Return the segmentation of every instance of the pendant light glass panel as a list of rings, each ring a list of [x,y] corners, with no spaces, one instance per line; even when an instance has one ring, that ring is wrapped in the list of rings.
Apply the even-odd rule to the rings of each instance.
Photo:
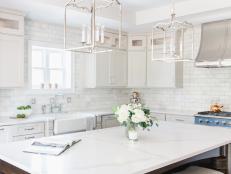
[[[183,61],[192,61],[193,59],[194,43],[194,32],[193,25],[186,22],[180,22],[175,20],[175,15],[173,12],[171,20],[169,23],[159,23],[153,27],[152,34],[151,46],[152,52],[152,60],[155,61],[164,61],[168,62]]]
[[[115,13],[118,19],[115,20],[119,21],[112,27],[117,28],[116,34],[118,32],[118,48],[120,48],[122,27],[122,6],[118,0],[72,0],[67,3],[65,7],[64,34],[64,48],[66,51],[70,51],[86,53],[99,53],[112,51],[110,47],[105,40],[105,27],[104,23],[107,23],[107,20],[111,20],[113,17],[113,15],[110,15],[110,12]],[[70,32],[67,26],[69,22],[75,22],[74,20],[83,22],[79,28],[81,28],[80,34],[78,34],[81,38],[76,38],[73,34],[69,34]],[[73,11],[78,11],[76,12],[82,14],[78,16],[76,14],[76,20],[73,16]],[[83,17],[78,17],[83,15]]]

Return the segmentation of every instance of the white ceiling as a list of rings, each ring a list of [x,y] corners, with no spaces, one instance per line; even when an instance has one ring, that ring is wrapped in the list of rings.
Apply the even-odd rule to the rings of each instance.
[[[0,7],[2,7],[12,9],[16,9],[24,12],[27,18],[41,21],[50,22],[58,24],[63,24],[63,15],[65,2],[66,4],[68,0],[0,0]],[[124,25],[123,25],[125,30],[129,30],[129,28],[134,28],[135,23],[135,15],[136,11],[147,9],[153,7],[157,7],[165,5],[170,3],[172,1],[168,0],[121,0],[119,1],[123,4],[124,10]],[[112,20],[108,20],[108,26],[114,28],[116,27],[118,22]],[[85,20],[84,16],[81,16],[82,21],[86,21]],[[78,20],[75,19],[74,21],[79,21],[80,24],[81,22],[78,17]],[[75,18],[76,17],[81,14],[76,14]],[[182,0],[176,0],[179,1],[184,1]],[[74,18],[74,16],[71,17]]]
[[[122,4],[124,8],[123,17],[124,15],[123,24],[123,29],[127,31],[150,31],[152,24],[160,20],[165,20],[169,18],[169,12],[171,0],[119,0]],[[63,24],[64,20],[64,5],[69,0],[0,0],[0,7],[19,10],[25,13],[26,18],[58,24]],[[224,13],[224,9],[223,11],[224,15],[221,15],[221,11],[225,6],[218,9],[215,8],[221,4],[226,4],[231,7],[229,4],[231,1],[229,0],[189,0],[175,0],[176,6],[177,15],[181,17],[187,16],[187,20],[191,21],[195,18],[196,13],[190,14],[191,10],[196,10],[201,6],[201,11],[196,17],[201,19],[201,12],[205,9],[209,6],[213,5],[213,11],[216,13],[212,13],[213,20],[214,19],[218,19],[213,17],[215,16],[222,16],[219,18],[231,17],[231,14]],[[116,28],[118,25],[118,14],[111,14],[111,13],[106,16],[112,15],[111,19],[105,18],[100,18],[100,23],[102,22],[106,26],[112,28]],[[71,13],[71,18],[72,23],[69,25],[79,25],[86,22],[86,15],[75,11]],[[207,18],[210,14],[204,12],[204,18],[212,21],[212,18]],[[182,10],[186,12],[181,14],[181,13]],[[135,24],[143,24],[138,26]],[[219,1],[225,1],[222,3]],[[231,11],[229,9],[225,11]],[[199,5],[203,4],[204,6]],[[208,12],[211,13],[211,10]]]

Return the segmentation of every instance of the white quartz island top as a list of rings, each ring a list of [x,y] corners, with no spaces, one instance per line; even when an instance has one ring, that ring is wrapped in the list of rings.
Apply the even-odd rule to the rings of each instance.
[[[227,144],[231,143],[231,129],[219,128],[196,125],[184,124],[178,123],[160,122],[159,127],[153,127],[151,131],[139,131],[139,140],[136,142],[130,142],[125,136],[125,129],[122,127],[118,127],[85,132],[65,135],[54,137],[48,137],[62,140],[73,139],[77,139],[82,138],[81,142],[75,145],[60,156],[50,156],[24,153],[23,151],[30,145],[31,141],[17,142],[9,143],[0,145],[0,159],[9,163],[27,172],[35,174],[119,174],[139,174],[144,173],[158,169],[194,156],[208,151]]]

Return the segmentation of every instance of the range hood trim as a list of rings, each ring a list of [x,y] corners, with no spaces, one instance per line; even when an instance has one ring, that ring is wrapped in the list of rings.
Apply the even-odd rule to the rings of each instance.
[[[200,46],[197,57],[196,57],[194,65],[197,67],[206,68],[214,68],[227,67],[231,67],[231,58],[225,57],[225,55],[231,55],[231,50],[229,49],[228,48],[228,44],[231,44],[231,42],[228,42],[229,39],[231,39],[231,19],[227,19],[225,20],[219,21],[206,23],[202,24],[201,35],[201,39]],[[214,50],[213,52],[215,52],[215,57],[211,58],[214,59],[210,61],[207,56],[203,57],[205,54],[209,55],[212,53],[206,53],[210,50]],[[220,38],[218,38],[220,42],[214,46],[218,48],[215,51],[212,47],[214,47],[213,43],[217,43],[214,41],[210,41],[210,40],[214,40],[218,37]],[[221,33],[217,33],[216,29],[217,30],[223,31]],[[207,33],[206,32],[207,36],[205,36],[206,29],[207,31],[208,32],[210,31],[210,33]],[[216,33],[214,35],[210,34],[212,33]],[[209,44],[205,46],[206,42],[207,43]],[[222,47],[218,47],[219,44]],[[219,55],[220,53],[220,56],[216,56]],[[208,42],[209,39],[210,42]],[[210,37],[208,36],[211,35]]]

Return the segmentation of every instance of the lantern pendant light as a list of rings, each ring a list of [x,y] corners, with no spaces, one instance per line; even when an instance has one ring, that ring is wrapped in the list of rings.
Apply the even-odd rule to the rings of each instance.
[[[122,47],[121,46],[122,23],[122,7],[121,3],[117,0],[71,0],[65,5],[64,26],[64,50],[85,53],[99,53],[112,51],[112,49],[108,47],[104,46],[105,38],[105,26],[98,23],[96,23],[96,12],[99,10],[103,11],[102,10],[110,7],[117,8],[119,11],[120,15],[118,31],[118,48]],[[75,9],[90,14],[91,21],[89,26],[88,26],[84,24],[82,25],[81,38],[79,43],[81,43],[81,46],[73,47],[68,47],[67,40],[67,13],[68,9]]]
[[[175,7],[174,1],[172,1],[171,13],[171,17],[170,22],[166,23],[159,23],[154,26],[152,30],[151,51],[152,49],[152,61],[178,62],[179,61],[192,61],[193,59],[194,45],[194,28],[192,24],[187,22],[183,22],[176,20]]]

